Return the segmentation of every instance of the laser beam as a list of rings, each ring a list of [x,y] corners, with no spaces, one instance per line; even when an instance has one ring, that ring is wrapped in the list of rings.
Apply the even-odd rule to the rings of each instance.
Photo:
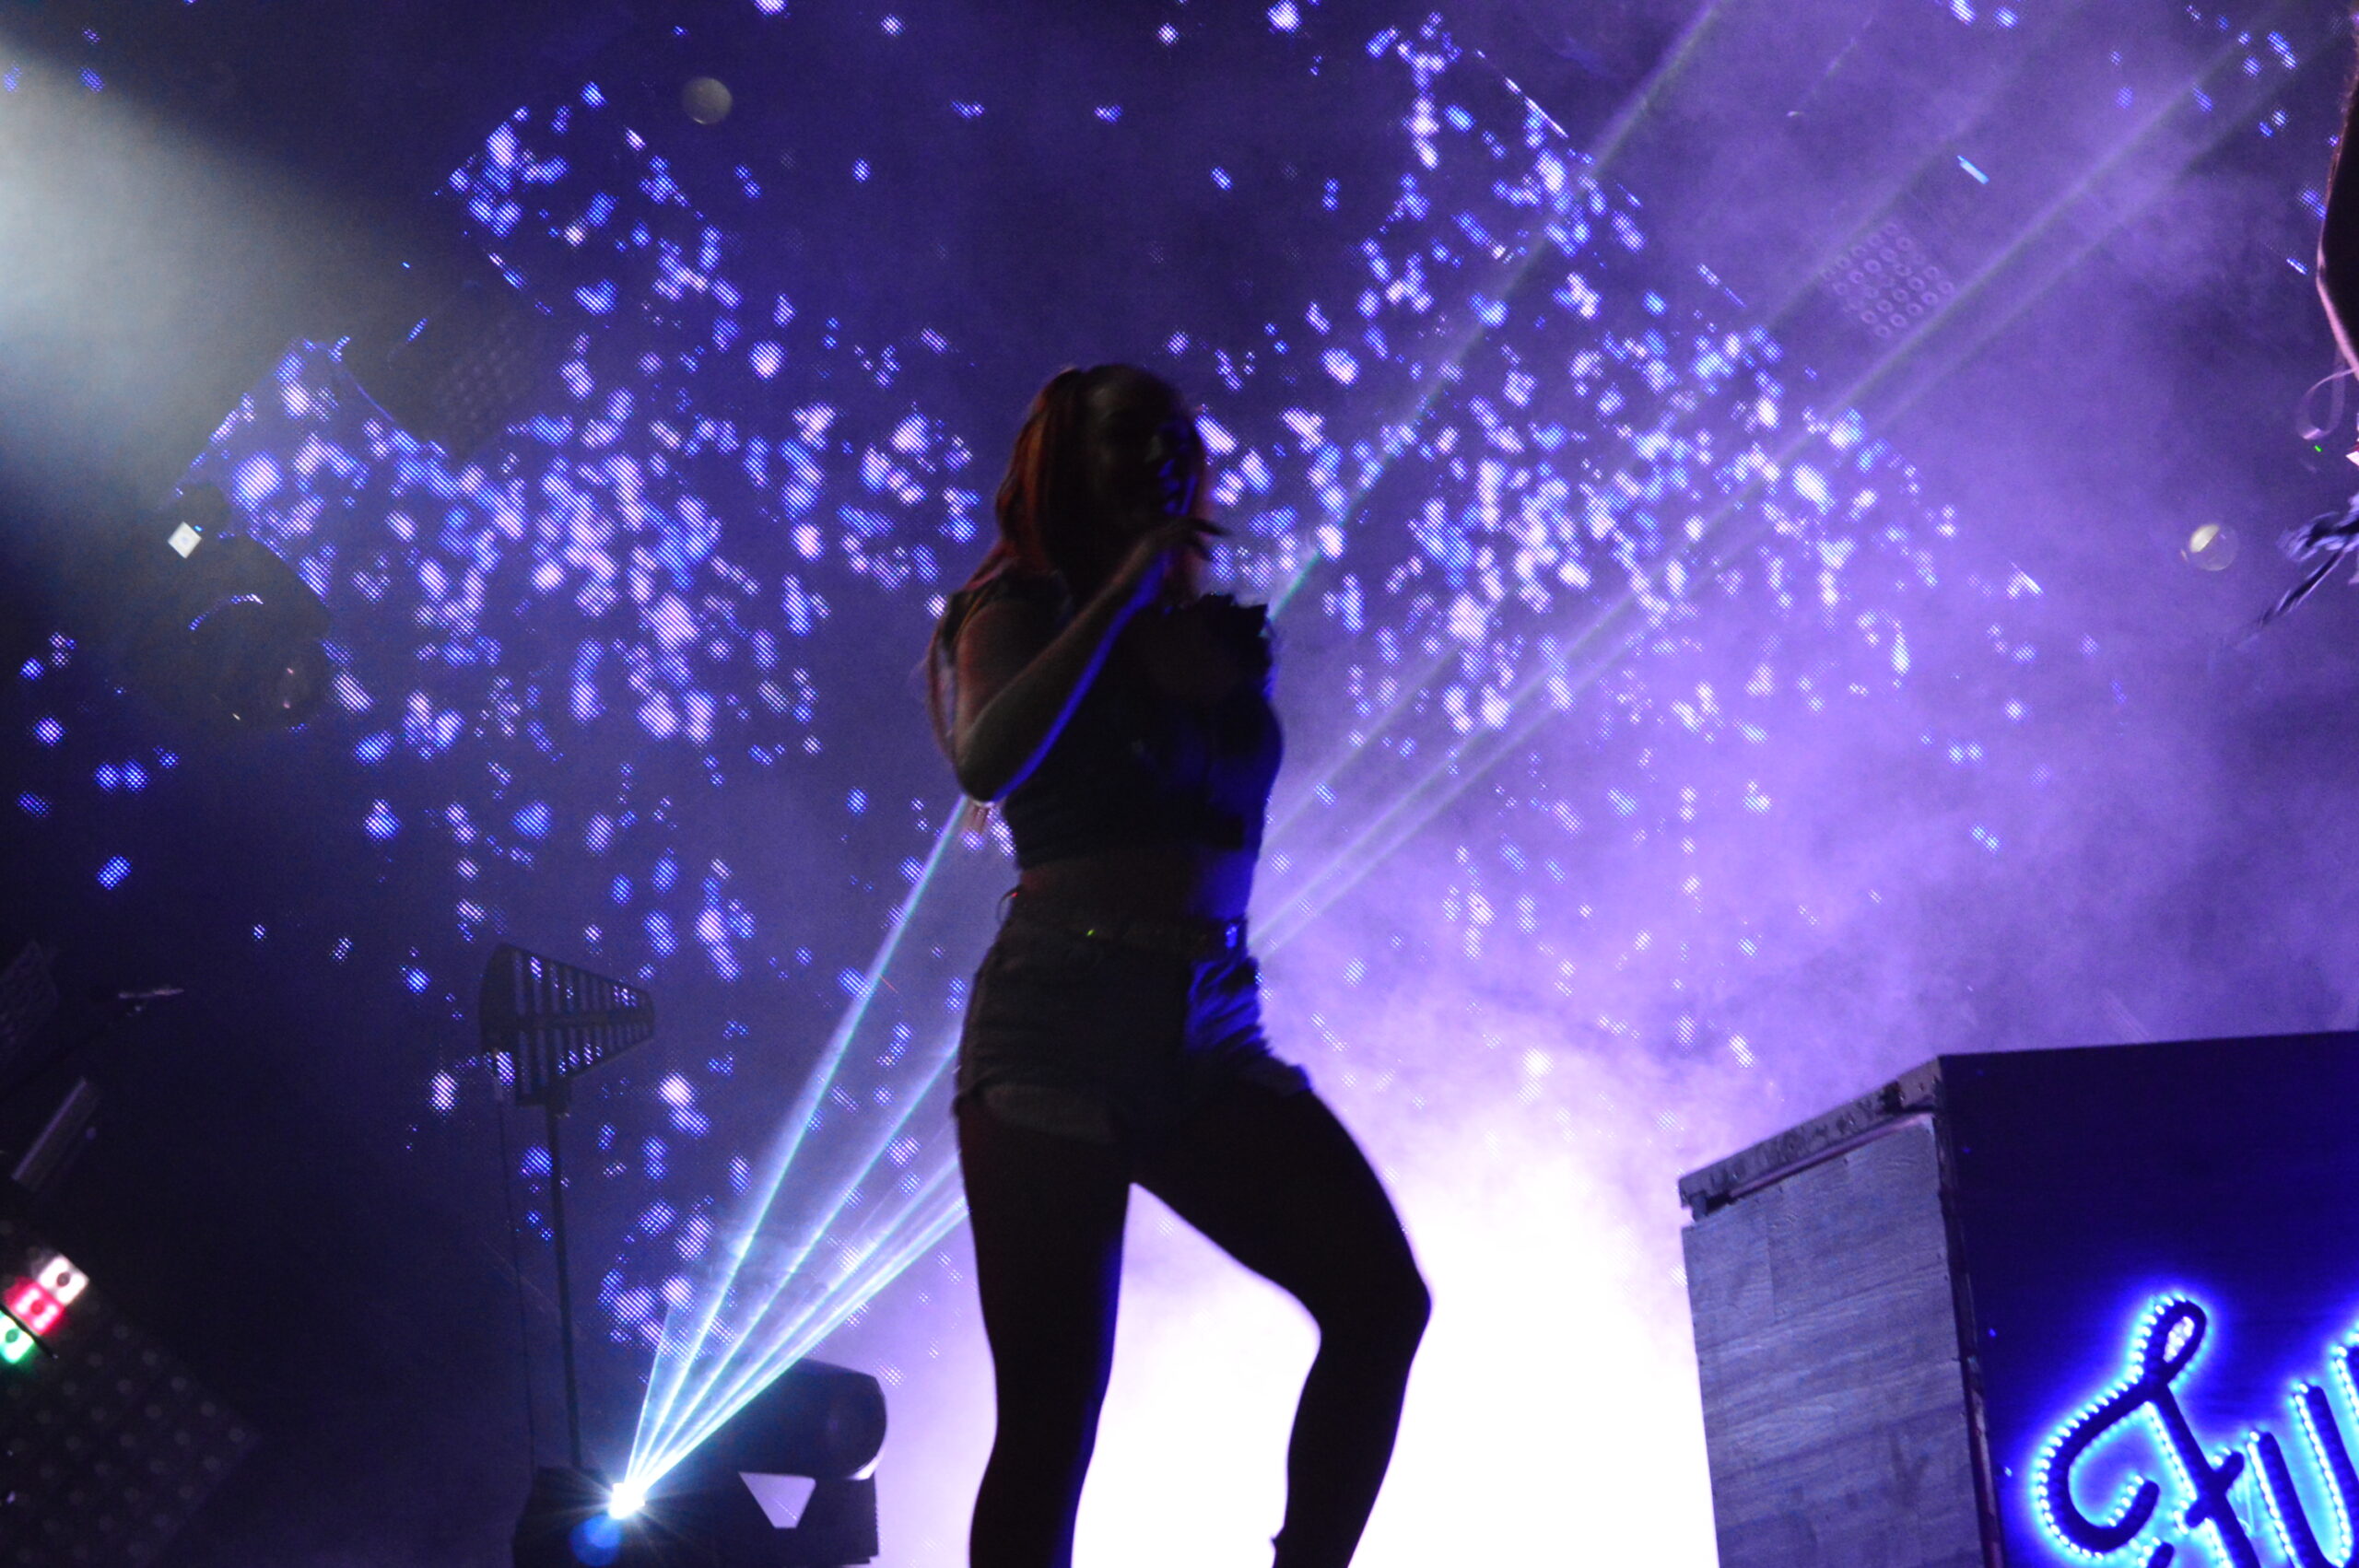
[[[1475,731],[1449,748],[1440,762],[1404,790],[1392,790],[1390,804],[1332,855],[1263,927],[1265,952],[1290,941],[1360,881],[1558,708],[1524,712],[1535,694],[1558,678],[1554,667],[1526,681],[1510,699],[1508,718],[1498,729]],[[1853,410],[1922,346],[1931,330],[1984,289],[2094,190],[2102,179],[2159,131],[2177,103],[2166,101],[2144,116],[2135,130],[2069,188],[2047,204],[2004,250],[1990,259],[1907,339],[1876,359],[1832,405]],[[2128,221],[2130,209],[2118,210],[2112,225],[2073,251],[2039,286],[2014,300],[2004,316],[1907,396],[1909,403],[1928,393]],[[2192,149],[2148,197],[2149,204],[2242,124],[2253,107],[2242,105],[2221,115],[2222,132]],[[1726,497],[1705,525],[1698,543],[1709,542],[1742,506],[1757,495],[1764,481],[1758,473],[1743,490]],[[1624,615],[1637,597],[1632,590],[1599,613],[1575,641],[1584,642]],[[1449,656],[1442,655],[1415,683],[1404,683],[1387,720],[1413,702]],[[2193,80],[2228,71],[2243,52],[2227,46]],[[1785,442],[1771,462],[1778,471],[1818,434],[1812,432]],[[1278,825],[1280,832],[1319,797],[1315,787]],[[1512,737],[1482,748],[1482,761],[1470,766],[1467,759],[1485,735]],[[1340,761],[1336,773],[1367,747],[1365,740]],[[2273,89],[2257,96],[2262,106],[2278,95]],[[1664,570],[1684,550],[1649,569]],[[1382,732],[1372,725],[1360,731],[1365,738]],[[1576,690],[1594,684],[1594,673]]]
[[[1878,364],[1878,375],[1861,381],[1844,401],[1863,401],[1882,376],[1895,371],[1953,310],[1983,288],[2038,235],[2051,226],[2104,175],[2158,128],[2170,104],[2150,112],[2103,164],[2036,216],[2008,250],[1985,265],[1956,296]],[[1279,838],[1329,791],[1345,770],[1418,699],[1454,656],[1445,650],[1399,683],[1388,706],[1353,728],[1357,737],[1310,771],[1309,784],[1291,787],[1291,800],[1274,816],[1269,836]],[[1656,70],[1625,105],[1603,134],[1582,175],[1583,189],[1602,190],[1614,164],[1649,111],[1680,73],[1720,11],[1717,0],[1696,17]],[[1935,152],[1887,184],[1871,214],[1802,275],[1802,281],[1762,318],[1775,333],[1813,290],[1826,266],[1883,218],[1894,201],[1943,154]],[[1542,228],[1533,249],[1505,289],[1502,298],[1512,302],[1533,270],[1561,251]],[[1478,321],[1448,359],[1452,368],[1461,363],[1490,330]],[[1422,421],[1438,390],[1452,380],[1446,370],[1431,378],[1409,428]],[[2196,79],[2227,69],[2242,51],[2224,47]],[[1314,557],[1287,590],[1288,602],[1321,557]],[[1986,118],[1999,93],[1995,87],[1984,95],[1977,115]],[[2020,298],[2005,319],[2012,322],[2036,294]],[[2222,115],[2224,124],[2252,111],[2248,105]],[[2027,64],[2018,64],[2007,76],[2010,82],[2020,78]],[[2095,240],[2066,263],[2066,272],[2094,247]],[[1959,360],[1969,357],[1987,337],[1968,348]]]
[[[921,871],[896,914],[850,1005],[822,1050],[774,1142],[758,1181],[753,1184],[750,1213],[724,1250],[727,1261],[717,1276],[705,1280],[695,1328],[682,1340],[676,1356],[663,1353],[675,1341],[668,1329],[659,1338],[657,1364],[651,1370],[648,1398],[643,1404],[634,1450],[663,1428],[751,1250],[766,1223],[787,1174],[889,966],[898,954],[912,917],[936,877],[959,833],[959,813],[951,811]]]
[[[953,1028],[926,1058],[917,1085],[899,1097],[900,1114],[870,1139],[864,1151],[843,1166],[850,1172],[827,1199],[807,1206],[808,1221],[776,1274],[776,1284],[753,1310],[753,1315],[711,1360],[694,1393],[673,1401],[646,1433],[643,1447],[660,1452],[675,1445],[674,1428],[696,1421],[711,1405],[730,1402],[741,1387],[744,1363],[769,1357],[769,1349],[750,1352],[745,1348],[769,1327],[769,1316],[788,1298],[816,1248],[833,1234],[855,1195],[868,1185],[955,1059],[958,1033]],[[773,1340],[796,1331],[792,1324],[772,1334]]]
[[[862,1247],[839,1278],[802,1311],[786,1332],[724,1389],[701,1403],[696,1419],[685,1426],[651,1461],[649,1480],[672,1467],[707,1439],[772,1381],[811,1352],[851,1316],[936,1245],[965,1215],[964,1199],[955,1187],[956,1164],[945,1159],[930,1172],[883,1234]]]

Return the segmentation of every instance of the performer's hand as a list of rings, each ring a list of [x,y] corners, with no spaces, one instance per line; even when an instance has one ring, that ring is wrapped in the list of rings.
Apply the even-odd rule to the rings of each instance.
[[[1113,580],[1112,589],[1122,595],[1126,612],[1134,613],[1163,597],[1176,579],[1188,569],[1185,557],[1210,560],[1210,538],[1225,535],[1226,531],[1207,517],[1191,515],[1175,518],[1157,517],[1144,523]],[[1204,510],[1201,500],[1194,510]]]
[[[1170,517],[1206,516],[1208,469],[1206,450],[1193,418],[1182,413],[1162,426],[1149,450],[1154,483],[1163,513]]]

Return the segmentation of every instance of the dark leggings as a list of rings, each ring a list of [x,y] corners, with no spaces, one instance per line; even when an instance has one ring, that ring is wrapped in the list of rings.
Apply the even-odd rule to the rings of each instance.
[[[994,1362],[998,1427],[972,1518],[971,1568],[1070,1568],[1074,1524],[1110,1366],[1129,1185],[1135,1180],[1238,1261],[1295,1295],[1317,1322],[1320,1341],[1298,1402],[1287,1457],[1287,1503],[1273,1568],[1344,1568],[1357,1544],[1391,1456],[1410,1363],[1427,1318],[1428,1296],[1388,1196],[1350,1136],[1317,1096],[1235,1083],[1147,1156],[1011,1125],[972,1101],[961,1106],[957,1127],[985,1328]]]

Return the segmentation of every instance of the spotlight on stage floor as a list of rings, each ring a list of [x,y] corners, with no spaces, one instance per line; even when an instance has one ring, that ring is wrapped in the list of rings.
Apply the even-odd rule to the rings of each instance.
[[[869,1375],[806,1359],[786,1372],[662,1480],[651,1496],[609,1483],[593,1471],[552,1469],[539,1470],[514,1539],[514,1568],[851,1568],[876,1557],[879,1539],[873,1467],[886,1437],[887,1414],[880,1384]]]

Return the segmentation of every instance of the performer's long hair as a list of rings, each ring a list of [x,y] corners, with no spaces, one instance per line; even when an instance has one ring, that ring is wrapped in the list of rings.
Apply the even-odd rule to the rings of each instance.
[[[937,743],[949,755],[957,637],[979,589],[1009,573],[1057,577],[1077,596],[1094,589],[1093,575],[1105,555],[1104,541],[1091,532],[1105,523],[1094,515],[1087,448],[1092,438],[1090,397],[1102,387],[1122,384],[1126,402],[1153,417],[1140,422],[1150,430],[1183,406],[1176,390],[1154,373],[1132,366],[1109,363],[1086,369],[1067,368],[1050,379],[1032,400],[993,503],[999,536],[967,581],[951,596],[930,640],[926,658],[927,698]]]

